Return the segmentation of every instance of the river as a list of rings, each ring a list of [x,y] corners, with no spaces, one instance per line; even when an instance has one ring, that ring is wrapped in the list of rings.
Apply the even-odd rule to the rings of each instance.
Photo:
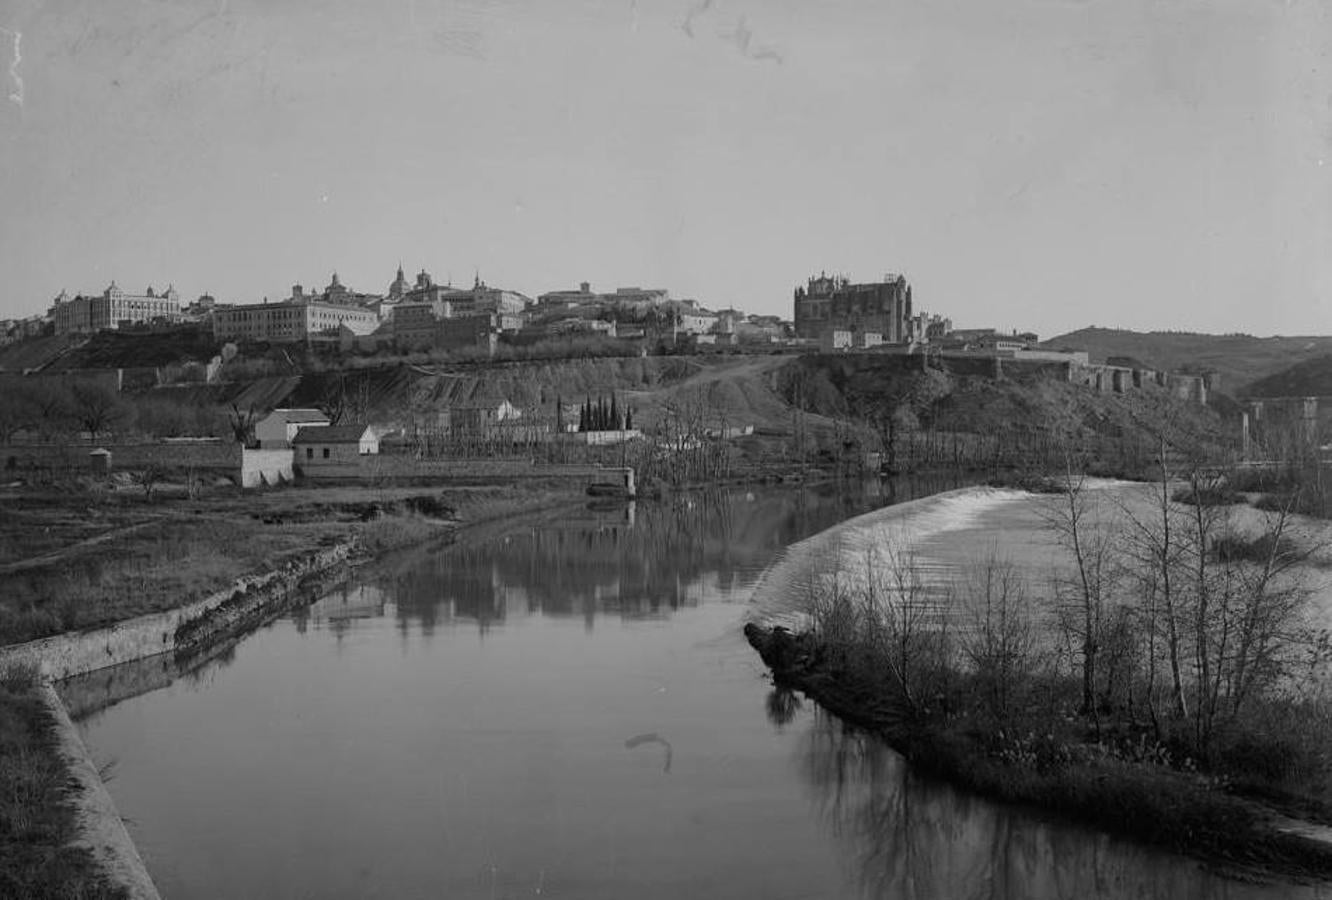
[[[951,485],[877,482],[858,490],[755,490],[680,497],[666,503],[569,510],[474,534],[455,545],[400,554],[357,572],[352,581],[186,673],[159,662],[70,684],[82,733],[154,877],[166,898],[517,898],[786,898],[1329,897],[1325,888],[1255,885],[1226,880],[1187,860],[966,796],[911,772],[896,754],[794,697],[775,694],[740,628],[756,608],[754,592],[794,557],[784,549],[856,515]],[[937,499],[910,504],[930,517],[934,545],[975,524]],[[108,705],[94,696],[111,684],[154,688]]]

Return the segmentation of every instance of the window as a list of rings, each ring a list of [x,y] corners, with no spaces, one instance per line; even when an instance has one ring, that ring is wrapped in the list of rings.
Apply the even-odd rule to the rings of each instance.
[[[313,459],[313,448],[306,447],[306,456],[307,460]]]
[[[326,447],[322,451],[323,458],[328,459],[330,456],[330,449]]]

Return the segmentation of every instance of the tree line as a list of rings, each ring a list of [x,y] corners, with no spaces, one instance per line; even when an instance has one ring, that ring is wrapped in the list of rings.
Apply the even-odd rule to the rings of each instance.
[[[133,434],[151,437],[204,436],[229,436],[232,432],[226,411],[213,404],[200,404],[184,398],[178,399],[165,392],[137,395],[123,394],[105,379],[69,377],[18,377],[5,380],[0,392],[0,443],[11,443],[20,437],[41,442],[67,441],[85,434],[92,443],[112,435],[119,437]]]

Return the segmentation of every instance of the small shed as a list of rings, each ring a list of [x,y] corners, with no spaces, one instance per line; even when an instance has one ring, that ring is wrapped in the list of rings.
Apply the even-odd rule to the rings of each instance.
[[[108,450],[104,448],[97,448],[89,453],[90,467],[93,474],[107,474],[111,471],[112,457],[112,453]]]

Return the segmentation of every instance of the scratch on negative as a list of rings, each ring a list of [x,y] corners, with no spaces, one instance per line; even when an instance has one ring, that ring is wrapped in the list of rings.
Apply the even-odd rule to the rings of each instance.
[[[19,67],[22,60],[21,46],[22,32],[0,27],[0,31],[13,37],[13,58],[8,70],[9,75],[13,82],[14,88],[8,95],[8,99],[22,107],[24,102],[24,83],[19,71]]]

